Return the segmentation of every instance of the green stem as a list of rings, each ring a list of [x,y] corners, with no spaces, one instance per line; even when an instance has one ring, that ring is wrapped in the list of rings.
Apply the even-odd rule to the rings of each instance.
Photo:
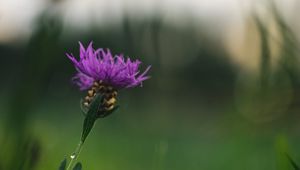
[[[80,141],[72,155],[70,157],[71,159],[68,165],[66,170],[72,170],[70,169],[74,166],[73,165],[76,161],[82,149],[83,144],[84,144],[82,140],[80,140]]]
[[[98,117],[99,107],[101,106],[102,100],[103,95],[97,95],[96,97],[90,105],[90,107],[88,111],[84,120],[83,126],[83,130],[81,135],[81,139],[77,147],[74,152],[70,157],[71,157],[71,160],[68,165],[66,170],[71,170],[72,166],[73,168],[74,161],[75,163],[80,153],[85,140],[90,133]]]

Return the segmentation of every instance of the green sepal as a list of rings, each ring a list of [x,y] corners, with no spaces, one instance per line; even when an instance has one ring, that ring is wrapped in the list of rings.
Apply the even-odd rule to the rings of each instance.
[[[103,111],[99,110],[97,118],[98,117],[99,118],[103,118],[111,114],[115,111],[121,106],[118,105],[116,106],[111,110],[109,111]]]

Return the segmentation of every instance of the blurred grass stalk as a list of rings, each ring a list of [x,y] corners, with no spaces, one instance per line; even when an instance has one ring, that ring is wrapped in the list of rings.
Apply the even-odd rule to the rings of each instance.
[[[61,30],[61,22],[56,18],[49,17],[46,12],[39,17],[37,28],[30,40],[26,49],[28,49],[21,60],[22,64],[22,68],[18,69],[16,74],[17,76],[14,85],[11,90],[12,92],[8,111],[4,129],[4,137],[1,143],[0,163],[3,169],[8,170],[8,169],[13,170],[34,170],[40,155],[41,147],[37,139],[31,134],[29,125],[30,123],[30,116],[33,108],[37,105],[46,85],[47,80],[45,75],[49,74],[50,68],[54,66],[55,61],[53,56],[57,55],[58,44],[58,40]]]
[[[238,79],[236,104],[240,112],[249,120],[256,122],[268,122],[277,119],[290,111],[292,105],[298,97],[296,93],[297,87],[300,83],[299,78],[299,55],[297,51],[299,52],[298,43],[295,38],[296,37],[279,13],[274,4],[269,8],[270,16],[267,21],[262,19],[259,15],[255,15],[253,18],[259,36],[260,52],[260,62],[259,71],[255,74],[245,76],[244,74],[240,79]],[[270,27],[276,28],[278,36],[273,35]],[[274,21],[275,25],[269,25],[270,21]],[[274,59],[278,55],[278,60]]]
[[[294,104],[299,97],[297,94],[297,88],[300,84],[299,77],[299,43],[296,38],[296,36],[280,14],[274,4],[272,4],[269,9],[271,16],[268,21],[272,20],[276,24],[271,26],[276,28],[278,35],[274,36],[270,30],[270,26],[266,20],[261,19],[261,17],[257,15],[253,19],[259,35],[260,51],[260,65],[258,74],[249,76],[246,78],[240,78],[237,87],[237,97],[236,99],[239,110],[247,119],[257,123],[268,122],[277,119],[283,115],[290,112],[293,102]],[[278,170],[288,170],[292,167],[286,155],[289,154],[287,138],[286,138],[284,134],[278,136],[275,142],[275,149],[277,153],[277,164],[276,166]],[[274,59],[274,55],[278,55],[279,60],[274,60],[277,62],[274,67],[271,63]],[[274,53],[274,47],[272,47],[272,43],[276,43],[275,49],[277,46],[279,53]]]

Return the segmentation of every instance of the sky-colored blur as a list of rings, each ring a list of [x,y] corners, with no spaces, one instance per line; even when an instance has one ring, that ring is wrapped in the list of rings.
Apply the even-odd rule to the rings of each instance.
[[[159,13],[167,21],[174,21],[178,24],[184,24],[184,17],[191,17],[198,21],[207,23],[218,31],[226,30],[230,25],[235,24],[236,26],[240,25],[242,20],[256,8],[260,6],[264,6],[269,0],[186,0],[144,0],[140,1],[136,0],[113,0],[109,1],[99,0],[88,0],[84,1],[78,0],[64,0],[53,5],[49,1],[43,0],[28,0],[24,1],[20,0],[0,0],[0,42],[3,43],[12,41],[21,37],[26,38],[32,32],[34,19],[43,11],[47,8],[56,8],[52,12],[61,14],[65,22],[65,26],[75,28],[84,29],[92,24],[98,23],[99,25],[112,24],[121,20],[124,14],[128,14],[134,17],[142,19],[155,15]],[[277,0],[276,4],[286,17],[294,17],[296,20],[297,9],[300,5],[299,1],[295,0]],[[297,23],[299,27],[299,22]]]
[[[212,36],[216,36],[231,55],[231,59],[235,64],[239,65],[248,70],[257,70],[259,57],[255,53],[258,44],[255,37],[254,29],[248,29],[251,25],[249,22],[250,15],[257,14],[268,19],[268,4],[272,1],[268,0],[141,0],[113,0],[109,1],[99,0],[55,0],[51,1],[47,0],[28,0],[24,1],[18,0],[0,0],[0,44],[17,44],[25,42],[33,32],[35,27],[35,21],[41,13],[47,11],[54,15],[58,14],[63,18],[64,32],[68,32],[69,28],[73,31],[86,31],[92,26],[104,27],[118,24],[126,16],[140,20],[144,20],[158,15],[163,22],[169,22],[180,27],[190,25],[191,19],[195,27],[204,25]],[[297,10],[300,6],[300,1],[296,0],[274,0],[275,3],[282,15],[299,38],[300,23],[297,14]]]

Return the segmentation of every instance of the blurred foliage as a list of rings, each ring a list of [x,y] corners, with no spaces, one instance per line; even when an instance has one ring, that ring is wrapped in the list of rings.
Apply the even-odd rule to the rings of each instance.
[[[270,37],[267,27],[258,17],[254,17],[254,22],[256,23],[259,34],[260,40],[260,51],[261,49],[260,58],[261,58],[260,65],[260,69],[257,75],[242,75],[238,82],[237,91],[237,105],[242,114],[246,116],[249,120],[256,121],[270,121],[277,118],[287,111],[291,102],[292,98],[293,90],[291,83],[291,79],[286,72],[286,70],[279,67],[279,69],[275,68],[271,69],[271,54],[269,37]]]
[[[280,38],[275,40],[269,29],[269,25],[257,15],[252,18],[260,38],[260,66],[256,73],[247,73],[237,68],[228,60],[229,55],[216,37],[211,36],[206,28],[195,26],[192,19],[189,26],[181,27],[164,21],[158,16],[145,20],[136,20],[125,15],[122,23],[110,26],[93,26],[84,34],[65,29],[59,17],[51,16],[46,12],[39,17],[34,33],[27,44],[23,46],[0,46],[0,53],[3,58],[0,69],[2,73],[7,72],[3,77],[1,100],[1,120],[2,126],[0,138],[0,169],[6,170],[31,169],[55,169],[63,157],[71,151],[78,140],[83,118],[80,114],[79,102],[81,95],[75,87],[71,87],[70,78],[74,71],[72,65],[64,55],[67,50],[78,54],[78,46],[76,42],[81,41],[86,44],[93,39],[95,46],[111,49],[115,53],[122,53],[152,65],[151,79],[145,83],[144,88],[122,91],[120,101],[120,110],[106,119],[100,121],[87,142],[81,157],[85,169],[173,169],[220,169],[241,170],[271,169],[286,170],[291,169],[282,153],[297,154],[299,150],[299,127],[298,123],[299,101],[299,71],[298,67],[299,43],[291,29],[274,6],[270,10]],[[271,42],[277,42],[279,46],[279,59],[275,68],[271,64],[273,56]],[[8,108],[3,113],[3,107]]]
[[[47,14],[43,14],[40,19],[39,24],[35,33],[30,40],[22,57],[19,59],[22,64],[15,67],[17,74],[12,86],[6,120],[4,130],[4,136],[1,142],[2,149],[1,154],[1,161],[4,160],[1,164],[3,169],[25,170],[28,169],[33,170],[36,166],[39,159],[41,150],[39,140],[32,136],[29,130],[29,126],[31,117],[31,113],[45,89],[44,88],[48,80],[45,78],[55,63],[53,55],[57,55],[58,49],[57,43],[58,37],[61,31],[61,22],[55,18],[48,18]]]

